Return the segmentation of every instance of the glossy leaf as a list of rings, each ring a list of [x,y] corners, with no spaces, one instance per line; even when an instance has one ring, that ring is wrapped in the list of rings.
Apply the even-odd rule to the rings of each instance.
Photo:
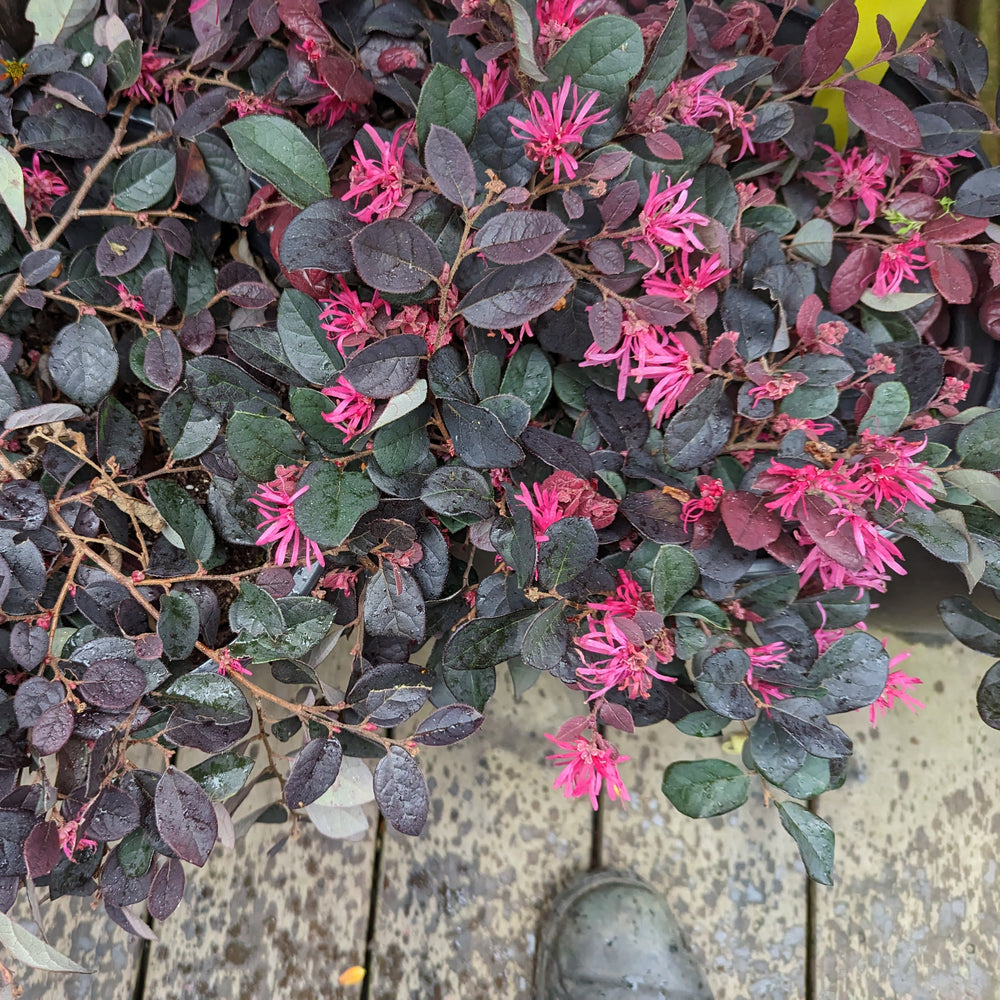
[[[200,867],[204,866],[215,843],[218,833],[218,823],[214,808],[206,793],[193,778],[170,765],[157,783],[154,800],[156,823],[160,836],[179,857]]]
[[[464,143],[469,143],[476,129],[477,109],[475,94],[469,82],[460,72],[442,63],[435,65],[422,84],[416,114],[416,132],[419,145],[422,149],[427,140],[432,125],[438,125],[451,131]]]
[[[415,759],[403,747],[393,746],[379,762],[375,769],[373,781],[376,802],[389,824],[400,833],[412,836],[418,835],[425,825],[430,807],[429,794],[425,780]]]
[[[401,294],[417,292],[440,276],[444,262],[438,247],[422,230],[411,222],[400,219],[386,219],[369,224],[350,240],[358,274],[366,283],[380,291]]]
[[[833,885],[832,872],[833,868],[835,837],[832,829],[824,820],[796,802],[779,802],[777,806],[782,825],[795,841],[797,845],[808,875],[812,880],[825,885]]]
[[[316,739],[308,741],[295,759],[284,788],[284,801],[292,808],[301,808],[313,802],[336,782],[340,770],[343,753],[340,742],[332,737],[327,739]]]
[[[662,784],[663,792],[673,805],[684,815],[696,818],[720,815],[739,807],[747,800],[749,792],[749,777],[733,764],[722,760],[678,761],[665,768]]]

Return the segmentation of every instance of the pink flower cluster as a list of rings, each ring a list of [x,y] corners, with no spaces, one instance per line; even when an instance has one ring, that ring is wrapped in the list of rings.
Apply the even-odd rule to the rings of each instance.
[[[48,212],[56,199],[68,193],[68,186],[56,172],[40,167],[40,153],[35,152],[32,157],[32,167],[23,168],[25,207],[34,219]]]
[[[412,133],[413,126],[409,124],[399,127],[389,142],[382,138],[372,125],[364,124],[364,130],[376,148],[377,157],[369,157],[358,138],[354,143],[353,165],[349,175],[350,187],[342,196],[342,201],[354,200],[356,209],[353,214],[364,223],[385,219],[409,203],[410,195],[404,184],[404,159],[405,149]],[[368,203],[358,210],[358,203],[361,198],[369,198]]]
[[[611,799],[629,801],[630,797],[618,769],[621,763],[627,762],[630,758],[619,753],[616,747],[601,735],[591,717],[576,717],[565,722],[554,737],[546,732],[545,736],[563,752],[550,755],[546,758],[563,767],[554,784],[555,789],[562,787],[566,798],[588,796],[594,810],[598,810],[598,795],[605,786]]]
[[[606,614],[602,617],[592,616],[588,619],[588,631],[574,640],[580,649],[595,655],[590,659],[584,658],[584,665],[577,668],[577,676],[592,689],[589,701],[602,697],[612,690],[622,690],[628,698],[649,698],[653,678],[672,683],[676,678],[656,672],[655,663],[670,663],[674,654],[674,644],[669,631],[664,628],[662,616],[649,612],[637,611],[630,617]]]
[[[263,517],[256,529],[265,529],[255,543],[262,546],[277,542],[274,558],[277,565],[294,565],[298,562],[300,551],[304,548],[307,569],[314,558],[322,567],[324,560],[321,548],[317,543],[303,535],[295,519],[294,502],[309,490],[309,485],[295,488],[302,470],[295,466],[279,466],[275,469],[276,479],[258,486],[258,496],[248,498],[249,502],[257,507]]]
[[[617,502],[598,493],[595,482],[588,482],[563,469],[553,473],[540,483],[533,483],[530,492],[526,483],[522,483],[516,496],[531,513],[536,543],[548,541],[547,531],[550,526],[565,517],[587,517],[598,530],[611,524],[617,513]]]
[[[338,351],[343,355],[347,356],[347,348],[362,348],[370,341],[380,336],[378,329],[373,323],[382,309],[389,316],[390,308],[376,290],[370,301],[363,301],[354,290],[350,288],[342,277],[337,275],[340,291],[321,301],[323,308],[319,318],[321,327],[327,332],[328,339],[335,343]]]
[[[372,419],[376,408],[374,400],[356,390],[353,385],[340,375],[335,384],[322,390],[322,394],[336,401],[337,405],[333,411],[323,413],[323,419],[344,433],[344,443],[366,430]]]

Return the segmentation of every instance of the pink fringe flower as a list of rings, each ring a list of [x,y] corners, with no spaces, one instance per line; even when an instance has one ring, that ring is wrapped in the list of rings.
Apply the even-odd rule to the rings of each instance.
[[[620,582],[615,591],[614,596],[600,602],[588,602],[588,608],[594,611],[605,611],[617,617],[633,618],[638,611],[655,611],[653,595],[644,591],[640,585],[627,570],[621,569],[616,572]]]
[[[342,201],[354,200],[356,211],[352,213],[364,223],[387,218],[397,209],[406,205],[409,197],[404,188],[404,170],[403,163],[405,148],[412,131],[412,126],[408,124],[400,127],[389,141],[384,140],[370,124],[365,124],[364,129],[378,150],[378,159],[368,157],[358,139],[354,143],[353,163],[349,178],[351,187],[342,195]],[[372,196],[370,201],[364,208],[357,210],[358,200],[364,196]]]
[[[634,246],[631,259],[641,259],[644,264],[653,259],[653,270],[660,270],[663,266],[662,249],[704,250],[704,246],[693,230],[695,225],[705,225],[709,223],[708,217],[692,210],[694,202],[688,207],[687,202],[692,179],[675,182],[666,177],[664,191],[658,191],[662,174],[654,173],[650,180],[649,194],[639,216],[640,235],[628,238],[627,242],[644,244],[649,252],[640,258]]]
[[[306,567],[311,567],[313,558],[321,566],[325,565],[321,549],[317,543],[305,537],[295,521],[294,501],[310,489],[308,485],[295,489],[301,470],[295,466],[279,466],[275,469],[276,480],[258,486],[258,496],[249,498],[249,502],[257,507],[264,519],[257,525],[257,530],[265,529],[255,544],[262,546],[278,542],[274,557],[277,565],[284,565],[288,556],[288,566],[296,565],[304,542]]]
[[[618,770],[620,764],[626,762],[631,758],[620,754],[615,746],[593,729],[587,736],[581,731],[573,732],[579,728],[568,724],[562,727],[556,737],[546,733],[545,737],[564,752],[547,756],[547,760],[555,761],[562,769],[554,784],[554,788],[564,787],[564,798],[572,798],[587,795],[594,810],[598,810],[598,799],[602,786],[606,785],[611,800],[629,801],[630,797]]]
[[[527,484],[522,481],[519,491],[514,494],[530,512],[532,519],[535,541],[539,543],[549,540],[546,532],[548,528],[562,517],[558,495],[554,489],[544,487],[536,482],[532,484],[534,498],[529,490]]]
[[[892,669],[909,657],[910,653],[907,651],[893,658],[889,664],[889,673],[886,686],[882,693],[869,707],[869,722],[874,728],[880,719],[891,709],[897,700],[901,702],[913,712],[926,706],[910,694],[908,689],[923,683],[919,678],[908,676],[905,672]]]
[[[481,118],[486,112],[503,102],[510,80],[510,74],[509,69],[500,70],[499,65],[495,60],[488,60],[485,64],[485,70],[481,81],[472,72],[466,60],[461,61],[461,72],[470,83],[475,93],[478,114]]]
[[[579,8],[585,0],[537,0],[536,13],[539,26],[539,44],[546,49],[551,49],[570,38],[575,30],[588,20],[587,16],[578,19],[576,15]]]
[[[562,171],[570,180],[576,176],[578,162],[567,148],[580,143],[587,128],[603,122],[608,114],[607,109],[589,114],[600,95],[595,91],[581,101],[578,90],[568,75],[549,100],[539,91],[534,91],[529,99],[530,118],[527,122],[509,115],[508,120],[512,127],[512,135],[527,142],[526,155],[539,164],[543,173],[552,172],[555,184],[559,184]],[[572,85],[572,106],[567,113],[567,106]],[[546,167],[551,159],[551,168]]]
[[[880,154],[873,152],[864,155],[855,147],[843,154],[824,144],[816,144],[830,154],[822,170],[803,174],[820,190],[830,193],[832,197],[826,208],[826,214],[836,223],[846,225],[855,218],[857,202],[861,203],[866,211],[865,222],[874,220],[885,197],[884,193],[887,183],[888,159]]]
[[[172,60],[168,57],[158,55],[155,50],[151,49],[142,54],[141,61],[140,74],[136,82],[124,91],[124,96],[130,100],[144,99],[147,103],[155,103],[155,99],[163,94],[163,85],[156,79],[155,74],[170,64]]]
[[[618,368],[617,398],[623,401],[626,395],[628,379],[633,376],[639,380],[637,369],[643,365],[649,357],[660,350],[666,335],[664,330],[640,319],[628,312],[623,317],[620,343],[613,349],[601,350],[596,343],[589,344],[580,367],[611,366]]]
[[[787,663],[788,649],[785,643],[779,641],[756,647],[751,647],[744,650],[750,659],[751,665],[747,672],[746,683],[758,694],[764,705],[770,705],[773,700],[782,700],[790,696],[772,683],[762,680],[757,676],[756,671],[779,667]]]
[[[622,690],[631,699],[649,697],[653,677],[671,683],[675,678],[658,673],[655,669],[656,661],[669,662],[673,654],[672,641],[666,649],[662,643],[654,644],[648,642],[639,627],[631,619],[606,616],[602,621],[588,620],[589,631],[574,640],[582,650],[598,655],[593,662],[584,661],[584,666],[577,667],[577,676],[589,684],[596,685],[588,700],[604,696],[612,689]]]
[[[681,510],[681,521],[685,531],[689,531],[692,524],[698,521],[708,513],[715,511],[725,493],[725,488],[722,481],[708,476],[701,475],[696,478],[696,483],[700,494],[700,498],[692,498],[684,503]]]
[[[741,147],[736,159],[742,158],[747,152],[754,153],[754,146],[749,135],[754,123],[754,117],[741,105],[724,97],[718,92],[708,87],[709,81],[721,72],[732,69],[733,63],[724,63],[712,67],[698,76],[682,80],[673,81],[666,89],[661,105],[671,112],[675,120],[685,125],[698,125],[704,120],[710,118],[723,118],[733,130],[739,132],[741,137]]]
[[[926,464],[913,461],[913,456],[924,449],[926,441],[911,442],[897,436],[883,436],[864,429],[861,438],[861,459],[853,470],[855,484],[864,497],[872,500],[876,508],[887,502],[902,510],[909,501],[928,510],[935,499],[929,491],[932,481],[926,470]]]
[[[680,397],[694,376],[693,359],[674,334],[667,334],[663,342],[634,369],[633,374],[642,379],[650,378],[656,383],[643,403],[649,412],[656,411],[655,424],[658,428],[664,419],[672,413]]]
[[[700,261],[692,274],[690,261],[691,255],[688,250],[681,250],[673,265],[663,276],[648,274],[644,280],[644,290],[650,295],[659,295],[676,301],[691,302],[700,291],[706,290],[731,273],[731,269],[724,267],[717,252]]]
[[[336,401],[337,405],[333,411],[323,413],[323,419],[344,433],[344,443],[364,431],[371,422],[375,409],[375,404],[373,399],[359,392],[343,376],[339,376],[335,385],[321,390],[322,394]]]
[[[320,98],[316,105],[306,113],[306,122],[310,125],[322,125],[327,128],[331,128],[349,112],[356,111],[360,106],[353,102],[345,102],[334,93],[330,93]]]
[[[56,199],[68,193],[68,187],[57,173],[41,167],[39,152],[34,152],[32,159],[32,167],[23,169],[25,206],[33,218],[48,212]]]
[[[342,290],[331,294],[331,298],[320,300],[323,308],[319,318],[321,327],[326,331],[329,339],[335,342],[338,351],[346,356],[346,348],[360,348],[380,335],[373,325],[373,320],[382,308],[388,317],[391,309],[376,290],[370,302],[362,301],[356,292],[347,285],[342,276],[336,276]]]
[[[78,838],[78,830],[81,820],[77,818],[64,824],[58,831],[58,843],[67,859],[72,861],[77,850],[94,850],[97,846],[97,841],[87,838]]]
[[[919,235],[915,234],[904,242],[892,245],[882,250],[872,291],[875,296],[882,297],[899,291],[904,281],[916,282],[918,278],[916,270],[929,267],[929,263],[922,251],[925,245],[923,240]]]

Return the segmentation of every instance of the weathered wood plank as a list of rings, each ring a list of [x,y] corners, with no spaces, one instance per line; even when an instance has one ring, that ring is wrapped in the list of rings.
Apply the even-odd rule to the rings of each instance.
[[[483,727],[461,745],[420,754],[431,795],[432,815],[421,837],[411,840],[390,831],[385,838],[370,984],[372,1000],[449,1000],[461,998],[528,996],[533,972],[535,943],[541,915],[557,891],[590,862],[592,823],[590,809],[580,802],[569,802],[551,788],[555,773],[543,758],[553,747],[542,736],[579,711],[579,699],[546,674],[515,704],[506,671],[500,669],[500,682]]]
[[[25,989],[21,1000],[52,1000],[57,997],[73,1000],[133,1000],[141,943],[111,922],[101,906],[92,911],[90,897],[63,897],[51,902],[45,901],[47,890],[39,890],[42,925],[48,943],[91,971],[91,975],[49,973],[15,965],[16,983]],[[11,918],[25,926],[32,933],[39,934],[23,892],[10,913]]]
[[[620,768],[632,800],[622,808],[618,803],[601,802],[603,865],[635,872],[660,891],[677,918],[717,1000],[796,1000],[804,994],[806,950],[806,878],[794,844],[781,828],[776,810],[765,807],[758,789],[752,786],[751,800],[736,812],[710,819],[689,819],[673,808],[660,789],[665,766],[674,761],[722,757],[718,741],[688,738],[666,724],[612,737],[621,752],[632,759]]]
[[[1000,968],[997,961],[1000,919],[996,841],[1000,823],[996,776],[1000,734],[982,724],[976,712],[974,691],[990,660],[954,643],[943,646],[914,646],[902,670],[925,681],[914,693],[928,707],[915,716],[898,704],[872,731],[861,714],[844,727],[855,742],[855,758],[846,787],[821,799],[818,810],[834,827],[838,837],[834,887],[816,887],[816,996],[838,1000],[902,998],[909,1000],[995,1000],[1000,994]],[[897,653],[906,646],[891,638],[889,650]]]

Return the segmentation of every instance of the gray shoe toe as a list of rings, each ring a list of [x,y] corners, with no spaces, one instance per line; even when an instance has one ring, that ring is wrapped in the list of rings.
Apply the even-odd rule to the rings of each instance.
[[[712,1000],[711,993],[667,904],[648,886],[634,875],[605,871],[587,873],[571,885],[556,901],[541,936],[536,979],[535,1000]]]

